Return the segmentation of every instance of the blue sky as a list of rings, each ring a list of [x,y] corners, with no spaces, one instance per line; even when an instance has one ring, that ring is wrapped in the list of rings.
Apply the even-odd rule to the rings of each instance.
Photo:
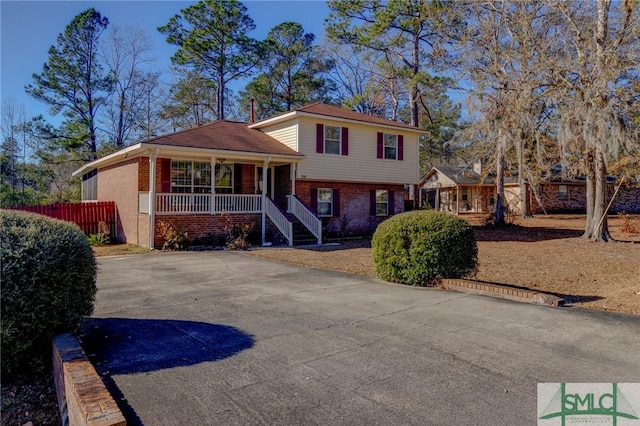
[[[170,63],[170,58],[175,50],[174,46],[167,44],[163,36],[157,31],[157,27],[166,24],[171,17],[197,1],[8,1],[2,0],[0,4],[1,70],[0,94],[2,99],[11,98],[26,105],[30,115],[42,114],[47,116],[47,109],[46,105],[36,101],[24,92],[24,86],[32,82],[32,73],[41,73],[43,64],[47,61],[49,48],[56,43],[56,38],[77,14],[92,6],[109,19],[111,25],[136,25],[146,30],[154,44],[158,68],[165,70]],[[302,0],[292,1],[253,0],[243,2],[247,8],[249,16],[255,21],[256,29],[250,35],[255,38],[263,39],[272,27],[284,21],[293,21],[301,23],[306,32],[315,33],[317,42],[321,42],[324,36],[323,22],[329,13],[325,1]]]

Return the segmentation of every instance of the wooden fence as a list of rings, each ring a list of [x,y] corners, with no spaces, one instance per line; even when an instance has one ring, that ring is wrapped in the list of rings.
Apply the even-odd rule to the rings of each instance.
[[[15,207],[15,210],[31,212],[62,220],[76,223],[83,231],[86,235],[101,233],[99,222],[105,222],[108,226],[110,230],[112,238],[115,237],[116,224],[115,201],[87,201],[80,203],[59,203],[47,205]]]

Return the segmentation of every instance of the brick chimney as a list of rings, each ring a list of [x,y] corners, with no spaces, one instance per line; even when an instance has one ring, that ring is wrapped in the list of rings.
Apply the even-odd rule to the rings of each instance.
[[[255,123],[255,113],[254,108],[255,100],[252,96],[252,98],[250,98],[250,114],[249,123],[251,124]]]

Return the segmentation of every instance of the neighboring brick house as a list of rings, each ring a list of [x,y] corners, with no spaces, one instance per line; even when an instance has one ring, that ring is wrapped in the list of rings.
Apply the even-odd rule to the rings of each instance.
[[[420,205],[429,205],[437,210],[455,213],[490,213],[495,210],[496,184],[493,176],[483,177],[480,162],[470,167],[455,167],[441,166],[433,167],[418,183],[420,190]],[[525,184],[525,195],[531,213],[570,212],[581,213],[585,211],[586,201],[586,183],[584,178],[563,178],[560,168],[553,168],[550,180],[538,185],[537,190],[541,203],[537,201],[529,185]],[[506,175],[504,185],[506,202],[511,212],[517,214],[521,212],[523,197],[516,177]],[[614,213],[622,211],[633,212],[640,211],[639,198],[634,190],[622,190],[613,201],[610,212]],[[609,196],[613,195],[613,185],[615,178],[609,176]]]
[[[220,121],[142,141],[84,166],[73,173],[83,178],[83,199],[116,201],[118,221],[117,240],[147,247],[163,244],[157,230],[159,221],[169,221],[188,233],[190,238],[224,234],[229,223],[252,223],[264,242],[283,240],[290,245],[294,243],[294,228],[303,227],[318,242],[328,235],[347,235],[370,234],[383,219],[404,210],[404,189],[418,180],[418,140],[423,131],[411,126],[320,103],[315,103],[269,119],[250,124],[227,121]]]

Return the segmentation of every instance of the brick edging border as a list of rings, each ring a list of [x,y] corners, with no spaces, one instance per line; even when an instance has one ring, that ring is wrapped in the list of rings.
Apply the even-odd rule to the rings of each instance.
[[[484,295],[512,300],[531,303],[547,305],[558,307],[564,305],[564,299],[547,293],[543,293],[531,290],[477,281],[458,279],[442,279],[436,286],[444,289],[468,293]]]
[[[53,340],[52,370],[61,417],[61,425],[126,426],[126,420],[93,366],[82,349],[78,340],[72,335],[67,333],[56,335]]]

